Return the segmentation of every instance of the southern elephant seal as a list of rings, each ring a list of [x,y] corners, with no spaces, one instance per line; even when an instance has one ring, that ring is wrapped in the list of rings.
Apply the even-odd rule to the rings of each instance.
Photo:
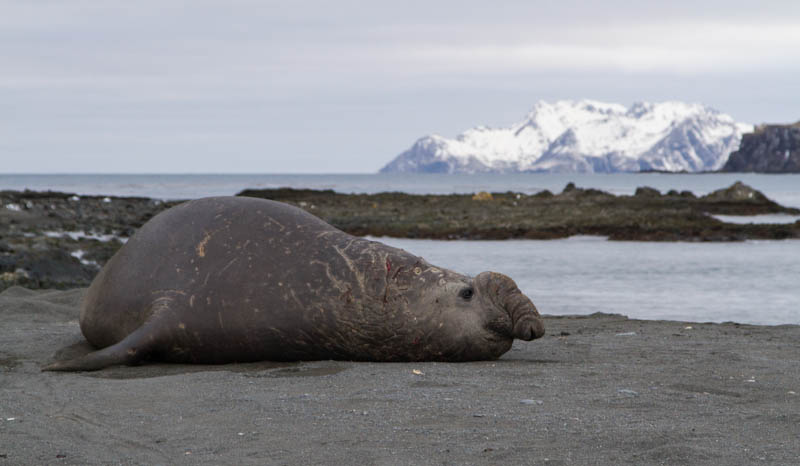
[[[473,278],[434,266],[403,250],[346,234],[299,208],[268,200],[240,197],[219,197],[193,200],[164,211],[143,225],[103,268],[89,288],[80,312],[80,326],[85,339],[100,350],[72,360],[53,363],[43,369],[71,371],[94,370],[117,364],[137,364],[147,360],[212,364],[268,360],[283,361],[328,359],[366,361],[459,361],[495,359],[510,349],[513,339],[531,340],[544,335],[544,326],[536,308],[508,276],[486,271]]]

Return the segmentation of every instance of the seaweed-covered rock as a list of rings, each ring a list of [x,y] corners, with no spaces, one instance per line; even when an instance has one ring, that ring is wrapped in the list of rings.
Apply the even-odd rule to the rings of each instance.
[[[543,192],[530,196],[522,196],[515,193],[492,193],[493,202],[474,202],[471,195],[413,195],[401,193],[361,194],[347,195],[305,190],[251,190],[239,193],[291,203],[309,211],[348,233],[362,235],[441,239],[498,239],[519,238],[542,239],[561,238],[578,234],[602,235],[621,240],[670,241],[736,241],[754,238],[781,238],[800,237],[800,228],[793,225],[766,225],[760,226],[728,224],[715,219],[707,214],[749,215],[763,213],[786,213],[799,214],[800,210],[782,207],[751,188],[738,184],[700,198],[688,191],[663,195],[653,188],[640,188],[635,196],[617,196],[595,189],[583,189],[570,182],[559,195]]]
[[[710,213],[718,214],[739,215],[754,215],[772,213],[797,213],[797,209],[788,209],[767,198],[764,194],[745,184],[739,180],[730,187],[718,190],[701,197],[697,200],[697,204]]]

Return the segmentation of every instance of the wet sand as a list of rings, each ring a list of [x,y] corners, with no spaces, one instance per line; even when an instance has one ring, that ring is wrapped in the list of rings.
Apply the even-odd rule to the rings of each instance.
[[[619,315],[545,318],[548,335],[534,342],[519,342],[497,362],[382,364],[327,361],[290,364],[261,363],[214,366],[151,364],[134,367],[115,367],[92,373],[42,373],[39,369],[44,363],[88,352],[77,323],[78,305],[84,290],[34,291],[14,286],[0,294],[0,465],[35,464],[572,464],[799,464],[800,452],[800,326],[763,326],[631,320]]]

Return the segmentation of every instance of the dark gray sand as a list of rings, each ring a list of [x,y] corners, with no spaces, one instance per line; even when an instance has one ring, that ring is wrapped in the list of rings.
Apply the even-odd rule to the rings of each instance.
[[[35,291],[14,287],[0,295],[0,465],[33,464],[670,464],[800,464],[800,328],[630,320],[618,315],[546,318],[548,336],[533,342],[519,342],[498,361],[467,363],[374,364],[327,361],[290,364],[261,363],[219,366],[150,365],[111,368],[93,373],[41,373],[39,367],[46,362],[88,351],[77,326],[78,304],[84,290]]]

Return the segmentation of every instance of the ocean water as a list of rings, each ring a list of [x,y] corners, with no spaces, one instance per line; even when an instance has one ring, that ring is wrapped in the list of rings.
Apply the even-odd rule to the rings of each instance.
[[[639,319],[661,319],[698,322],[734,322],[760,324],[800,324],[800,240],[774,241],[751,241],[734,243],[630,242],[608,241],[601,237],[580,236],[562,240],[444,241],[380,238],[376,239],[421,256],[433,264],[471,275],[490,270],[511,276],[522,291],[530,297],[541,313],[559,315],[571,314],[616,313]]]
[[[383,238],[379,240],[422,256],[432,263],[468,274],[492,270],[510,275],[544,314],[590,314],[596,312],[619,313],[633,318],[766,324],[800,324],[800,240],[778,241],[749,241],[741,243],[679,243],[613,242],[593,237],[576,237],[563,240],[441,241]],[[471,175],[380,175],[0,175],[0,189],[53,190],[86,194],[141,196],[165,199],[181,199],[234,194],[244,189],[284,187],[326,189],[349,193],[372,193],[384,191],[400,191],[412,193],[470,193],[480,191],[512,191],[532,194],[545,189],[559,193],[569,181],[580,187],[600,189],[616,194],[632,194],[638,186],[650,186],[665,192],[670,189],[688,190],[700,195],[728,186],[739,180],[761,191],[779,203],[800,208],[800,175],[714,174],[690,175],[634,174],[591,175],[571,174]],[[790,221],[794,219],[768,217],[760,221]]]

